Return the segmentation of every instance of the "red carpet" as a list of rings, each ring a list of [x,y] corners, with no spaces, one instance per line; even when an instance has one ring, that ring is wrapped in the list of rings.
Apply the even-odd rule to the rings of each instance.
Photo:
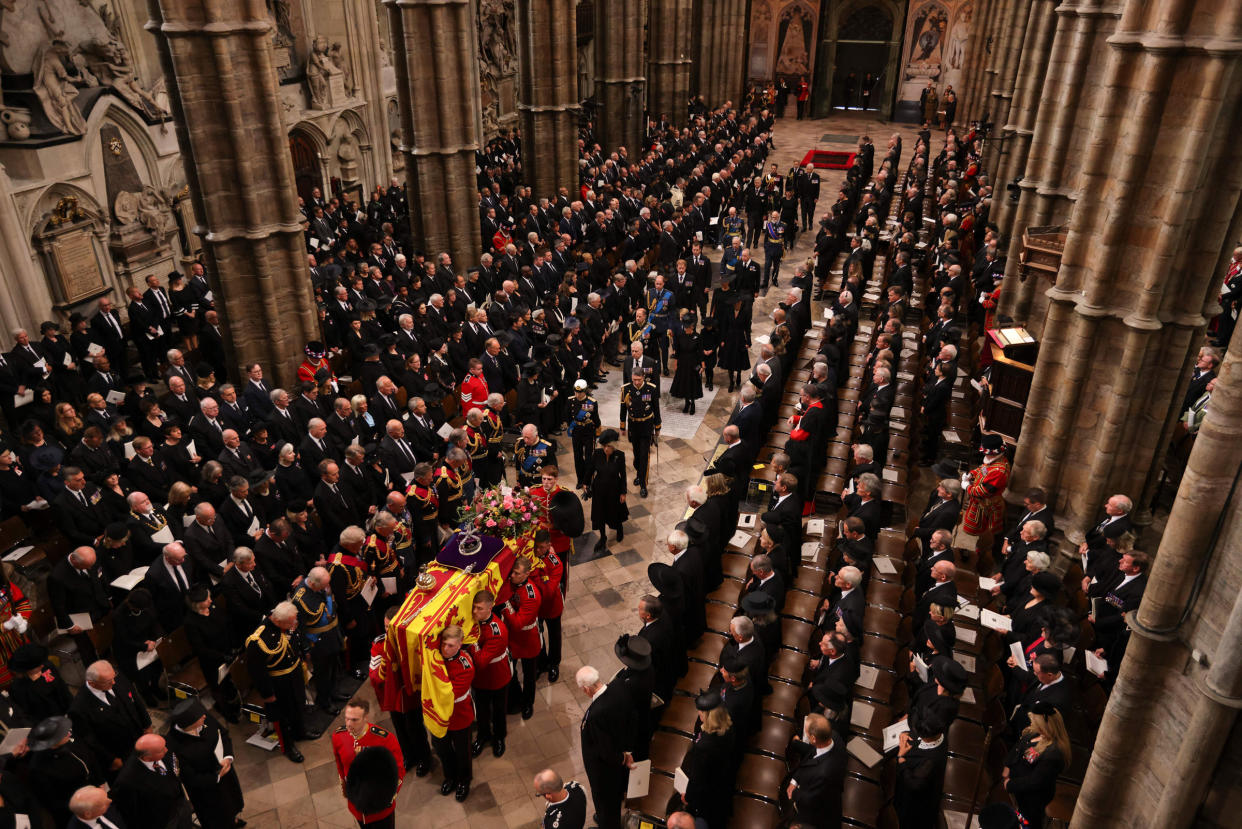
[[[829,151],[825,150],[812,150],[807,152],[799,165],[803,167],[810,164],[818,168],[842,170],[850,167],[856,154],[852,152]]]

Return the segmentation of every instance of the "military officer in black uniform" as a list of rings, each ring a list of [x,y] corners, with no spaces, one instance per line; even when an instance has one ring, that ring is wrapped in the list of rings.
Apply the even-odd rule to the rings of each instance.
[[[276,730],[283,753],[293,762],[300,763],[305,759],[294,743],[296,739],[305,738],[303,719],[303,707],[305,699],[305,679],[302,658],[303,647],[300,635],[296,633],[298,618],[298,609],[293,603],[286,601],[278,604],[269,617],[246,639],[245,660],[254,687],[264,700],[266,717]]]
[[[640,493],[643,498],[647,498],[649,455],[653,439],[657,439],[661,421],[658,395],[651,384],[646,381],[641,373],[635,372],[629,383],[622,387],[620,417],[622,434],[626,433],[628,419],[629,435],[634,454],[634,464],[636,473],[635,484],[640,487]]]
[[[444,464],[438,468],[435,477],[435,491],[438,502],[438,521],[440,525],[451,528],[456,526],[460,509],[464,501],[465,476],[463,470],[468,467],[469,457],[461,448],[454,447],[447,452]]]
[[[569,400],[568,431],[571,439],[578,489],[584,489],[589,476],[589,469],[597,435],[602,427],[598,403],[588,390],[587,380],[578,380],[575,384],[573,397]]]
[[[439,530],[438,525],[438,497],[434,479],[434,467],[429,463],[423,462],[416,465],[413,479],[406,493],[406,503],[411,516],[411,521],[414,537],[415,561],[406,563],[406,576],[412,579],[422,565],[431,561],[438,551]]]
[[[522,430],[522,437],[515,443],[514,454],[514,463],[517,473],[518,487],[534,487],[540,485],[542,467],[548,463],[556,463],[556,446],[547,439],[540,437],[536,425],[527,423]]]
[[[298,621],[309,648],[318,707],[333,716],[341,711],[333,699],[333,694],[340,671],[341,654],[344,649],[344,643],[340,629],[337,604],[331,590],[331,581],[328,571],[322,567],[314,567],[291,598],[298,611]]]
[[[328,572],[330,576],[332,592],[337,603],[341,629],[348,647],[348,669],[356,679],[366,679],[370,655],[370,644],[374,637],[374,621],[367,601],[363,594],[364,588],[373,577],[363,556],[366,534],[360,527],[352,526],[341,531],[338,544],[329,558]]]

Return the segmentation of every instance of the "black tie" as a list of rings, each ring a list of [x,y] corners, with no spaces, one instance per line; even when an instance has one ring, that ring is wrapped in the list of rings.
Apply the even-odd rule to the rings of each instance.
[[[180,592],[184,593],[188,592],[189,586],[185,576],[180,567],[180,565],[176,565],[173,569],[178,585]]]

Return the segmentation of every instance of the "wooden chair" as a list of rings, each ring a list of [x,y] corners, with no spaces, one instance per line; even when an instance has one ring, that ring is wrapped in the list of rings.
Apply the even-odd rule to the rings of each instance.
[[[651,739],[649,753],[653,770],[665,771],[670,774],[681,765],[683,759],[692,742],[689,737],[665,731],[657,731]]]
[[[752,738],[748,748],[754,751],[782,760],[786,757],[786,752],[794,735],[795,727],[793,722],[765,712],[760,721],[760,727]]]
[[[774,829],[781,820],[779,809],[775,803],[769,800],[758,799],[746,794],[736,794],[733,799],[733,809],[728,825],[729,829]]]
[[[886,799],[879,786],[867,780],[848,780],[842,791],[842,826],[866,827],[873,829],[877,826],[878,818]]]
[[[735,781],[735,788],[739,791],[761,799],[769,800],[774,803],[778,802],[780,788],[786,773],[786,764],[783,760],[760,754],[746,754],[738,770]]]
[[[699,642],[693,649],[687,652],[687,656],[691,660],[707,663],[715,666],[719,664],[719,658],[724,645],[727,640],[727,636],[709,631],[704,633]]]

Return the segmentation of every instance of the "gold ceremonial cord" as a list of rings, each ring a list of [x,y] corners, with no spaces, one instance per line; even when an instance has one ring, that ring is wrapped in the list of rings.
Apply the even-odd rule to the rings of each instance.
[[[274,677],[287,675],[297,668],[301,663],[300,657],[296,657],[293,664],[285,668],[277,668],[287,655],[290,647],[290,638],[284,632],[280,633],[278,646],[270,649],[261,637],[265,627],[261,625],[247,640],[247,644],[256,643],[261,651],[269,658],[267,666],[270,675]]]

